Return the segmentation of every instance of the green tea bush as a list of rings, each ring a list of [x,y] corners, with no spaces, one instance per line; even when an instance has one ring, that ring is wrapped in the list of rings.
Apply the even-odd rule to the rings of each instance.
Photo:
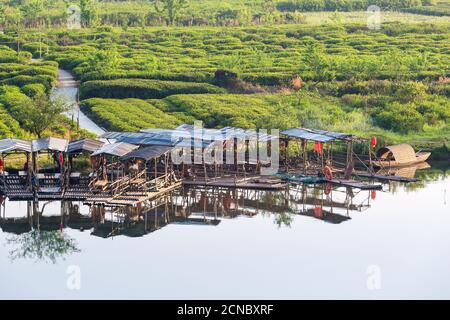
[[[29,97],[33,97],[38,94],[41,93],[45,93],[46,91],[46,90],[45,86],[40,83],[32,83],[34,84],[29,84],[25,85],[21,88],[22,92],[28,96]]]
[[[119,79],[105,81],[101,80],[97,81],[88,81],[83,83],[80,89],[80,98],[83,99],[94,97],[107,98],[129,98],[152,99],[160,99],[175,94],[188,94],[211,93],[225,93],[225,90],[210,84],[202,83],[197,83],[170,81],[135,79]]]
[[[172,128],[182,123],[178,118],[164,112],[157,108],[149,101],[134,99],[109,99],[93,98],[91,99],[83,100],[81,104],[81,109],[89,116],[100,125],[108,130],[119,131],[135,131],[140,129],[156,127],[159,128]]]
[[[0,104],[0,139],[7,138],[27,138],[28,134],[22,129],[21,128],[18,121],[13,118],[7,111],[4,107],[4,106]]]

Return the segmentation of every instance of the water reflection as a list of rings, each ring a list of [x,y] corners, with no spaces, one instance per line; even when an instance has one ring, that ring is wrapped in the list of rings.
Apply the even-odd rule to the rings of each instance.
[[[56,262],[80,251],[75,240],[66,233],[67,229],[73,229],[82,232],[89,232],[91,236],[107,239],[117,237],[141,237],[161,229],[170,224],[216,227],[225,219],[234,219],[238,217],[252,218],[258,215],[271,218],[276,228],[289,228],[296,217],[310,218],[314,221],[338,225],[350,221],[353,214],[358,214],[370,209],[372,201],[377,201],[377,192],[387,192],[396,193],[401,183],[390,183],[381,191],[370,191],[339,187],[335,187],[329,184],[292,186],[282,191],[272,191],[217,188],[182,188],[158,199],[135,206],[112,207],[98,206],[87,206],[77,202],[9,202],[6,211],[6,200],[2,199],[0,226],[2,231],[9,234],[6,243],[10,248],[9,255],[11,260],[28,259]],[[447,178],[446,171],[439,169],[421,171],[419,183],[402,184],[406,191],[424,187],[428,182]]]
[[[9,258],[13,261],[17,259],[30,259],[40,261],[55,263],[59,260],[63,260],[72,254],[80,251],[77,246],[77,242],[63,231],[63,225],[62,220],[65,214],[63,210],[69,203],[62,203],[61,208],[61,216],[56,216],[44,217],[43,213],[49,202],[44,203],[40,210],[38,202],[26,202],[26,217],[15,217],[7,218],[4,204],[2,217],[0,224],[2,230],[10,234],[6,239],[6,243],[9,247]]]
[[[47,231],[33,230],[26,233],[11,236],[6,239],[6,243],[12,247],[9,252],[9,256],[11,260],[22,259],[30,259],[38,261],[43,261],[55,263],[60,259],[65,259],[65,257],[70,255],[75,252],[79,252],[76,241],[72,238],[63,232],[57,231]]]

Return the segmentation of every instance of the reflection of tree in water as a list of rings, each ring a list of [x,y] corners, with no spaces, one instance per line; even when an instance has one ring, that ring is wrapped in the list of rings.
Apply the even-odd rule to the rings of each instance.
[[[413,191],[424,188],[426,187],[427,183],[435,181],[441,181],[445,180],[448,175],[448,169],[445,168],[439,169],[430,168],[430,169],[418,171],[416,175],[416,178],[420,179],[419,181],[411,183],[405,185],[405,190],[408,191]]]
[[[293,219],[293,214],[286,212],[277,214],[276,213],[275,224],[280,228],[284,226],[289,227],[292,227],[291,226]]]
[[[430,182],[443,181],[448,177],[449,173],[448,164],[443,164],[437,165],[433,164],[433,167],[423,169],[419,169],[414,173],[413,177],[420,180],[414,182],[404,183],[391,181],[389,184],[389,193],[396,194],[403,191],[408,192],[413,192],[422,189],[426,188]],[[403,168],[408,170],[408,167]],[[397,174],[401,176],[403,174]]]
[[[81,252],[78,248],[75,240],[66,234],[60,231],[45,231],[33,230],[29,232],[19,235],[15,235],[7,239],[7,243],[15,247],[9,252],[11,260],[22,259],[33,259],[43,261],[51,261],[52,263],[56,263],[58,259],[65,259],[65,257],[70,255],[75,252]]]
[[[270,216],[275,215],[274,223],[280,228],[284,226],[290,227],[293,220],[293,215],[288,212],[270,212],[273,207],[276,206],[289,205],[289,200],[284,193],[280,192],[265,192],[259,195],[259,199],[265,204],[265,208],[269,212],[261,212],[262,216]]]

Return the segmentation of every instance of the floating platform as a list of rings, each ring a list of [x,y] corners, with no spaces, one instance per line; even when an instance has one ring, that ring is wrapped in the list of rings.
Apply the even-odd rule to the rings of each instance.
[[[327,182],[324,178],[312,175],[299,174],[279,173],[274,176],[276,176],[283,180],[288,181],[291,183],[302,184],[317,184]]]
[[[389,181],[406,182],[406,183],[419,181],[419,179],[393,175],[369,174],[371,173],[358,173],[354,175],[358,176],[376,180],[381,181]]]
[[[84,204],[91,205],[103,205],[109,207],[132,206],[148,201],[154,200],[167,193],[176,189],[182,185],[182,182],[177,182],[167,187],[158,189],[158,190],[147,192],[126,192],[115,197],[109,196],[93,196],[89,197],[84,200]]]
[[[338,186],[349,187],[364,190],[381,190],[383,185],[379,184],[372,184],[364,182],[354,180],[338,179],[333,179],[331,180],[326,180],[327,183],[330,183]]]
[[[183,185],[188,186],[198,186],[219,187],[232,188],[247,189],[270,190],[280,190],[286,188],[287,184],[280,179],[281,178],[266,176],[251,176],[253,177],[242,178],[226,177],[222,177],[206,179],[202,177],[193,179],[186,179],[183,181]]]

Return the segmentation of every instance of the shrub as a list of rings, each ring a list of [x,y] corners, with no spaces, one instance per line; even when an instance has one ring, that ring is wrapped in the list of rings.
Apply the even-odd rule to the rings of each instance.
[[[28,135],[24,130],[20,128],[18,121],[13,118],[7,111],[4,107],[4,106],[0,104],[0,139],[7,138],[24,138],[28,137]]]
[[[407,133],[411,131],[423,131],[424,121],[422,114],[418,112],[415,108],[414,104],[404,104],[396,102],[388,105],[385,109],[377,110],[374,115],[375,120],[377,125],[383,128],[390,130],[396,131],[402,133]]]
[[[46,89],[45,86],[40,83],[35,83],[33,84],[29,84],[25,85],[21,88],[22,92],[26,94],[29,97],[33,97],[40,93],[45,93]]]
[[[135,131],[140,129],[156,127],[161,128],[171,128],[181,124],[181,121],[177,118],[160,110],[149,101],[134,99],[109,99],[93,98],[81,101],[81,109],[97,123],[108,130],[123,131]]]
[[[120,79],[104,81],[104,80],[84,82],[80,89],[80,97],[83,99],[94,97],[109,98],[129,98],[152,99],[160,99],[175,94],[188,94],[211,93],[224,93],[225,90],[210,84],[202,83],[196,83],[172,81],[149,80],[137,79]]]

